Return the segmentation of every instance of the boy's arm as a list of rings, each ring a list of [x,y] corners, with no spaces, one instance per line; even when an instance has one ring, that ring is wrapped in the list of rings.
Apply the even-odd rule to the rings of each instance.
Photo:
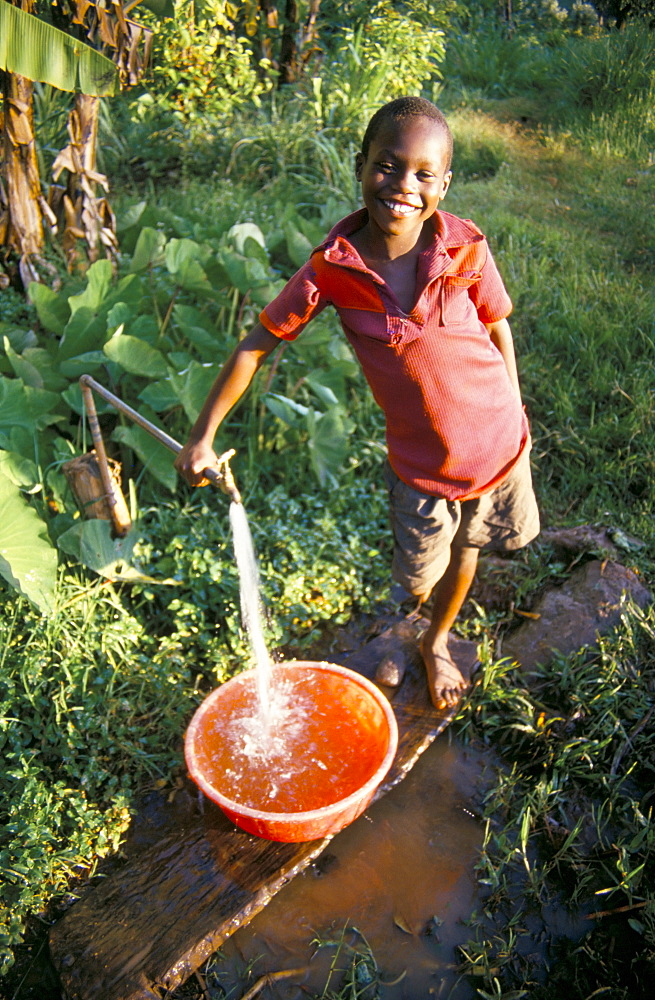
[[[521,396],[516,360],[511,329],[507,320],[503,319],[493,323],[485,325],[492,342],[500,352],[504,360],[510,379],[519,397]]]
[[[220,423],[250,385],[253,377],[265,360],[281,342],[258,322],[235,349],[216,378],[186,443],[175,459],[174,466],[193,487],[203,482],[205,469],[215,466],[217,457],[213,449],[213,440]]]

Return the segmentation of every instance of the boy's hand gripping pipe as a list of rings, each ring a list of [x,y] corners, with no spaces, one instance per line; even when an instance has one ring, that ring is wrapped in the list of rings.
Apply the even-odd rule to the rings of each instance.
[[[95,392],[145,430],[176,454],[181,451],[182,446],[165,432],[153,424],[124,402],[97,382],[90,376],[85,374],[80,377],[79,381],[87,414],[91,434],[98,459],[103,484],[111,505],[114,496],[104,444],[100,430],[93,394]],[[235,484],[229,464],[229,460],[235,453],[233,448],[220,455],[217,461],[217,468],[208,468],[204,470],[204,477],[224,492],[237,504],[243,503],[240,494]]]

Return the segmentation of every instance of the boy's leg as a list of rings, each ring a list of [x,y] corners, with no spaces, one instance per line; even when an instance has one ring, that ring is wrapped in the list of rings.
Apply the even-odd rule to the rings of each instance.
[[[479,550],[472,547],[463,547],[452,545],[451,556],[447,569],[432,592],[433,608],[430,625],[421,640],[421,651],[426,667],[429,691],[436,709],[442,709],[456,704],[461,694],[469,685],[469,678],[465,677],[455,663],[448,649],[448,634],[460,611],[475,577]]]
[[[434,599],[432,619],[421,644],[432,700],[439,709],[454,704],[469,682],[453,661],[447,647],[448,632],[463,604],[474,578],[480,549],[488,547],[498,551],[511,551],[527,545],[539,533],[539,516],[530,476],[529,453],[527,448],[508,478],[495,490],[477,499],[455,503],[418,493],[399,481],[387,464],[385,476],[390,493],[392,526],[394,530],[394,555],[392,573],[394,579],[423,603],[432,595]],[[386,664],[383,660],[376,675],[378,682],[395,685],[401,682],[404,664]]]
[[[387,463],[385,476],[390,498],[390,512],[394,538],[392,577],[409,594],[416,599],[415,617],[421,607],[436,591],[443,576],[448,572],[452,558],[451,546],[460,522],[460,504],[421,493],[401,482]],[[406,664],[405,654],[395,650],[381,661],[376,672],[376,680],[385,685],[396,686],[401,682]],[[451,607],[452,598],[448,595],[443,606],[447,609]],[[444,594],[451,590],[451,586],[444,586]],[[441,638],[441,622],[437,630]],[[457,615],[459,605],[452,616]],[[454,590],[464,589],[457,585]]]
[[[469,684],[468,678],[464,678],[447,651],[448,632],[463,604],[475,576],[479,551],[485,546],[497,551],[511,551],[524,547],[539,533],[539,515],[532,487],[528,450],[526,450],[506,480],[493,491],[475,500],[462,502],[460,523],[451,545],[450,563],[433,591],[434,604],[431,623],[422,640],[421,649],[426,666],[431,696],[436,708],[442,708],[455,704],[462,692]]]

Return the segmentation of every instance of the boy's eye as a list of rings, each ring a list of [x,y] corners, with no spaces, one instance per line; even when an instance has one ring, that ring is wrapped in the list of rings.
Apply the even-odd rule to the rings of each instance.
[[[434,180],[435,176],[432,172],[428,171],[420,171],[418,175],[420,179],[425,181],[429,181]]]
[[[386,162],[378,162],[378,167],[382,172],[387,173],[393,172],[395,168],[393,164]]]

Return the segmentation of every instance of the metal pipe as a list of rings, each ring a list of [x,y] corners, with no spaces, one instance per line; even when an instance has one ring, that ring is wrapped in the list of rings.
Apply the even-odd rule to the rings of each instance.
[[[93,379],[90,375],[85,374],[80,377],[79,382],[89,417],[89,424],[95,447],[99,457],[103,476],[103,484],[106,488],[103,469],[108,471],[105,451],[101,436],[95,407],[92,397],[92,391],[95,392],[145,430],[152,436],[176,454],[182,450],[182,445],[164,431],[149,421],[134,409]],[[236,453],[233,448],[218,457],[218,469],[206,468],[203,473],[205,478],[224,492],[236,503],[242,503],[242,499],[234,481],[228,460]],[[109,495],[113,498],[113,493],[109,487]]]

